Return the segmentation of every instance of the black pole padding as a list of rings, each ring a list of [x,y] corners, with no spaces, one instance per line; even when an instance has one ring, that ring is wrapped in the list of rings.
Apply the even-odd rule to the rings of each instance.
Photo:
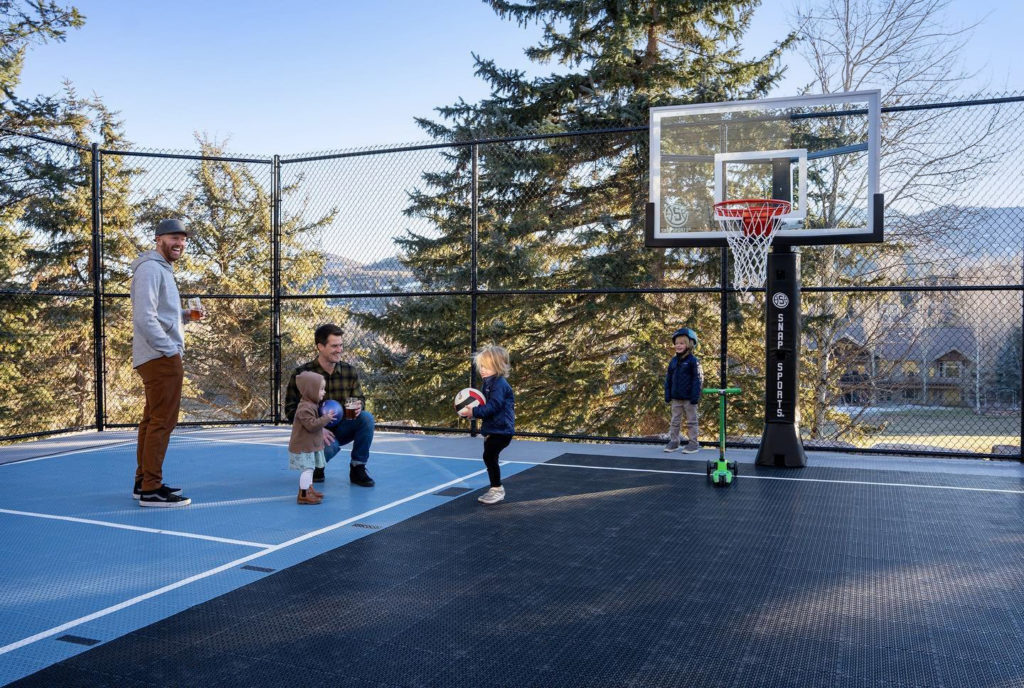
[[[759,466],[804,467],[808,463],[800,435],[799,387],[800,331],[800,254],[787,247],[775,246],[767,257],[766,302],[766,341],[765,426],[755,462]]]

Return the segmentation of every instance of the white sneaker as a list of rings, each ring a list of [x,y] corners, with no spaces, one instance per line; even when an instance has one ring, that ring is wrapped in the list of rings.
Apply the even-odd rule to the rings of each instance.
[[[478,502],[485,504],[490,505],[496,504],[504,500],[505,496],[505,492],[504,487],[490,487],[489,490],[478,498]]]

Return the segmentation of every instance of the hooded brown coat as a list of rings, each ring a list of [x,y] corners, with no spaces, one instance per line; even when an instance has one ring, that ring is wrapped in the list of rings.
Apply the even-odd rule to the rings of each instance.
[[[309,453],[324,450],[324,444],[322,430],[331,419],[327,416],[320,416],[318,409],[318,400],[320,388],[325,379],[320,374],[307,370],[296,377],[296,384],[301,395],[295,414],[288,448],[289,452],[296,454]]]

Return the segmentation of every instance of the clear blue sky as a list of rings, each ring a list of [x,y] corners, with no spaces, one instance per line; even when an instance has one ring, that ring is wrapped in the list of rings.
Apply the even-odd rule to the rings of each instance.
[[[453,103],[460,97],[471,103],[488,95],[485,84],[473,75],[472,52],[533,74],[548,73],[553,67],[531,65],[521,53],[541,35],[538,26],[523,27],[501,19],[479,0],[397,0],[277,1],[177,0],[171,3],[142,0],[62,0],[79,8],[86,17],[85,27],[70,33],[65,43],[36,46],[28,55],[20,95],[55,94],[65,78],[83,95],[97,94],[124,119],[128,136],[139,148],[194,149],[197,130],[224,142],[233,153],[286,154],[425,140],[413,117],[433,117],[435,107]],[[979,71],[991,91],[1024,90],[1024,79],[1014,65],[1024,31],[1024,4],[1018,0],[954,0],[948,21],[955,26],[981,21],[964,56],[966,67]],[[764,0],[745,47],[751,55],[765,51],[776,37],[785,33],[792,0]],[[805,73],[796,67],[776,95],[793,95]]]

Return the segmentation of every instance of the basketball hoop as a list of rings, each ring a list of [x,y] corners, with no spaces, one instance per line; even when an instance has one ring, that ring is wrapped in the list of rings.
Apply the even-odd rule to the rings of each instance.
[[[749,289],[763,287],[766,277],[767,255],[775,234],[781,226],[786,215],[792,207],[788,201],[772,199],[738,199],[715,203],[715,219],[725,234],[729,246],[734,256],[734,284],[744,295]]]

